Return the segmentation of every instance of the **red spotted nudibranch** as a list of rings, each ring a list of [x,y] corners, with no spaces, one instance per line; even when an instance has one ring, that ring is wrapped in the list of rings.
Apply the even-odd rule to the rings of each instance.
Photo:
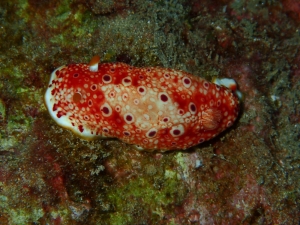
[[[91,140],[98,137],[103,138],[110,137],[119,139],[127,143],[135,145],[138,149],[155,150],[163,151],[185,149],[211,139],[232,125],[238,116],[239,110],[239,93],[235,82],[231,79],[217,79],[212,83],[183,71],[156,67],[138,68],[122,63],[99,63],[101,57],[95,56],[89,64],[73,64],[60,67],[52,73],[48,88],[45,94],[45,103],[53,119],[61,126],[69,129],[84,139]]]

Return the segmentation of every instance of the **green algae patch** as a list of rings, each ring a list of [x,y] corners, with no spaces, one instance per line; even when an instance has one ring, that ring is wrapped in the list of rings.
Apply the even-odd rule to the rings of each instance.
[[[188,164],[185,162],[186,158],[184,157],[184,153],[180,152],[178,152],[175,157],[176,161],[180,166],[182,170],[183,176],[186,178],[190,177],[189,176],[189,171]]]
[[[147,215],[148,219],[153,222],[161,220],[166,213],[173,214],[172,208],[174,208],[174,204],[180,205],[185,196],[186,191],[184,185],[176,177],[176,171],[166,170],[165,173],[165,179],[160,177],[151,181],[152,177],[149,179],[145,179],[141,177],[132,180],[123,186],[113,189],[107,193],[107,198],[114,204],[115,212],[111,215],[110,222],[112,224],[127,224],[136,221],[142,220],[143,219],[138,217]]]
[[[5,120],[6,116],[6,115],[5,108],[6,110],[4,102],[1,98],[0,100],[0,123]],[[0,87],[1,89],[1,85]]]
[[[22,225],[23,224],[27,224],[30,222],[38,222],[38,218],[39,219],[44,216],[43,209],[34,209],[29,213],[24,210],[18,209],[20,210],[16,210],[12,209],[10,212],[11,216],[11,223],[16,225],[18,224]]]
[[[18,6],[16,13],[18,16],[22,18],[27,22],[29,21],[29,15],[25,17],[24,16],[24,11],[28,8],[29,4],[28,6],[28,1],[26,0],[18,0],[16,5]]]
[[[30,211],[24,210],[26,209],[16,208],[11,209],[9,204],[9,200],[6,196],[0,195],[0,207],[1,211],[6,212],[9,216],[10,220],[10,224],[19,225],[25,224],[29,224],[30,222],[37,223],[39,219],[43,217],[44,215],[43,209],[41,208],[34,208]],[[9,207],[10,209],[11,210],[7,210]],[[1,184],[0,186],[1,188]]]

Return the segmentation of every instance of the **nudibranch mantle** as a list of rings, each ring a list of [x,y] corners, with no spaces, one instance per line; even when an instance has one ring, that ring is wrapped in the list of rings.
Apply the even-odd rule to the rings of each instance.
[[[119,139],[127,143],[135,145],[140,149],[164,151],[186,149],[210,139],[214,137],[232,125],[238,116],[239,110],[239,99],[236,90],[236,84],[232,79],[226,81],[230,88],[224,87],[220,79],[215,84],[183,71],[156,67],[138,68],[122,63],[98,63],[100,58],[96,57],[88,64],[73,64],[59,67],[51,75],[50,82],[45,94],[45,103],[53,119],[61,126],[69,129],[84,139],[91,140],[98,137],[103,138],[110,137]]]

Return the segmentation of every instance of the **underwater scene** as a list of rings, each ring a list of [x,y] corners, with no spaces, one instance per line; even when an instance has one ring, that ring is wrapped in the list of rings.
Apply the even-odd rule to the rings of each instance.
[[[300,1],[293,0],[88,0],[0,0],[0,225],[95,225],[240,225],[265,224],[299,225],[300,215]]]

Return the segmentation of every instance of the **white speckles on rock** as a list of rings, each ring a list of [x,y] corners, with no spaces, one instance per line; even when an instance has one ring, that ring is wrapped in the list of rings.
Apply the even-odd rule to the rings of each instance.
[[[203,166],[203,164],[202,160],[198,159],[196,159],[195,164],[195,168],[199,168]]]

